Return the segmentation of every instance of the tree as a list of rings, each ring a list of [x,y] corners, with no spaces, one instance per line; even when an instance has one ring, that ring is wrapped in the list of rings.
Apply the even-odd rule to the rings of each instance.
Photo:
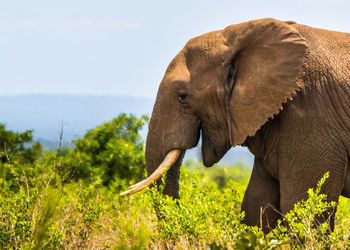
[[[42,148],[41,144],[37,142],[33,142],[32,130],[29,130],[22,133],[18,133],[6,130],[6,125],[0,124],[0,163],[9,163],[11,160],[20,162],[21,163],[32,163],[39,158],[41,154]]]
[[[75,147],[71,150],[66,148],[62,150],[61,157],[63,163],[58,165],[59,170],[65,181],[72,179],[94,180],[100,178],[103,185],[107,186],[113,183],[118,189],[124,187],[131,181],[137,181],[142,179],[145,175],[144,144],[139,132],[148,120],[148,116],[144,116],[137,118],[132,115],[127,115],[123,113],[114,119],[88,131],[83,137],[75,141]]]
[[[34,142],[32,133],[33,131],[29,130],[22,133],[18,133],[7,130],[5,125],[0,124],[0,192],[7,192],[10,190],[18,190],[20,181],[23,181],[30,186],[31,177],[35,176],[40,169],[38,169],[35,163],[37,159],[41,156],[42,150],[42,146],[39,142]]]

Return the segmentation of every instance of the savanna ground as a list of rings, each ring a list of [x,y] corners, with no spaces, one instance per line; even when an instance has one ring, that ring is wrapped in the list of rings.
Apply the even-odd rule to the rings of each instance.
[[[158,191],[154,188],[129,197],[119,197],[118,193],[145,177],[144,144],[138,132],[147,121],[147,117],[138,118],[122,114],[115,119],[87,132],[85,136],[76,140],[73,148],[60,145],[57,151],[45,150],[40,144],[33,142],[31,131],[16,133],[6,130],[6,126],[0,125],[0,249],[7,249],[156,249],[261,249],[280,248],[284,249],[297,248],[349,248],[350,200],[340,198],[334,232],[330,233],[327,223],[320,224],[315,219],[316,215],[332,213],[335,204],[325,202],[326,197],[320,193],[320,187],[327,179],[327,173],[316,188],[309,190],[309,199],[296,205],[294,210],[287,214],[276,229],[265,236],[258,227],[248,227],[240,223],[244,215],[240,211],[241,200],[248,182],[251,170],[240,165],[225,167],[215,166],[207,170],[198,162],[186,160],[181,168],[180,189],[181,200],[177,201],[161,195],[162,187]]]

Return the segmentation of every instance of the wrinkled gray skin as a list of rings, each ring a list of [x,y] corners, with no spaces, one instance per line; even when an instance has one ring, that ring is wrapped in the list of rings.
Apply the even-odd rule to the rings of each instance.
[[[146,165],[149,176],[171,149],[185,150],[196,146],[201,130],[202,136],[202,152],[204,165],[208,167],[219,161],[231,146],[242,145],[248,147],[255,157],[252,175],[243,200],[242,209],[246,214],[244,222],[249,225],[259,225],[261,215],[264,231],[268,232],[275,224],[280,215],[276,211],[286,214],[297,201],[306,198],[308,189],[315,186],[327,170],[331,175],[324,185],[323,192],[328,195],[328,201],[337,201],[340,194],[350,198],[349,152],[350,148],[350,34],[317,29],[291,22],[283,22],[272,19],[262,19],[232,26],[191,39],[170,64],[160,85],[150,123],[146,146]],[[168,172],[164,193],[178,199],[179,174],[182,157],[176,163]],[[334,213],[329,220],[333,227]]]

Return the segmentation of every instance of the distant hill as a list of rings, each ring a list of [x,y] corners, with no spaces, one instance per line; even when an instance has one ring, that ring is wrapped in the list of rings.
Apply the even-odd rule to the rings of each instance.
[[[4,96],[0,97],[0,122],[6,124],[9,129],[20,130],[34,129],[36,138],[42,138],[48,140],[57,140],[61,121],[64,125],[64,135],[67,140],[71,140],[84,134],[88,128],[90,129],[117,116],[120,112],[132,113],[138,116],[145,114],[150,115],[152,110],[154,100],[145,98],[105,96],[83,96],[61,95],[24,95],[20,96]]]
[[[34,130],[34,135],[37,140],[51,149],[58,145],[58,141],[60,128],[60,123],[64,123],[64,138],[63,142],[66,143],[85,134],[87,130],[97,126],[102,123],[110,120],[115,117],[120,113],[131,113],[140,116],[144,114],[151,115],[154,99],[131,97],[105,96],[45,95],[20,95],[18,96],[0,96],[0,123],[6,124],[7,128],[16,131],[22,131],[30,129]],[[231,165],[238,161],[244,162],[245,165],[252,166],[252,156],[247,149],[238,147],[232,150],[221,160],[220,164],[227,165]],[[199,148],[187,151],[186,157],[200,159]],[[144,138],[146,135],[147,129],[144,129],[141,133]]]

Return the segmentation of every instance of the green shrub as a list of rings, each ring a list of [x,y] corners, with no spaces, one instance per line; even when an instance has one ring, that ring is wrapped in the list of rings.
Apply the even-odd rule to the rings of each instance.
[[[18,133],[10,131],[6,129],[5,125],[0,124],[0,163],[8,163],[12,161],[16,162],[25,163],[32,163],[39,158],[41,154],[42,146],[38,143],[33,141],[32,129],[22,133]]]
[[[14,195],[10,198],[1,196],[0,199],[0,245],[2,249],[7,248],[20,248],[27,242],[31,242],[31,233],[32,223],[30,210],[31,206],[30,201],[24,192],[20,192]]]
[[[83,180],[86,182],[94,182],[100,179],[103,186],[110,186],[118,192],[129,185],[132,182],[140,181],[145,175],[144,144],[139,132],[148,119],[145,115],[138,119],[132,115],[120,114],[118,117],[95,128],[88,131],[83,137],[76,140],[74,149],[64,148],[59,153],[59,161],[56,163],[56,154],[50,152],[46,156],[46,164],[56,165],[63,182],[68,182],[73,179],[75,180]]]
[[[42,151],[42,146],[38,143],[33,141],[32,131],[30,130],[20,133],[13,132],[6,129],[5,125],[0,124],[0,193],[2,192],[5,194],[12,191],[19,191],[20,183],[30,185],[30,181],[34,178],[39,175],[39,170],[34,166],[41,155]]]
[[[326,195],[321,193],[321,187],[329,176],[328,171],[318,183],[316,189],[309,189],[308,192],[309,198],[305,201],[301,201],[295,204],[294,209],[285,215],[284,220],[288,227],[286,229],[280,222],[278,227],[271,233],[277,238],[288,239],[294,247],[298,246],[319,247],[326,248],[330,247],[330,239],[327,234],[331,231],[327,222],[330,218],[330,216],[335,212],[336,202],[326,202]],[[321,222],[318,220],[322,218]]]
[[[115,119],[87,132],[83,138],[77,140],[75,148],[63,148],[55,152],[47,152],[44,156],[27,159],[19,151],[28,149],[25,144],[14,146],[15,150],[11,151],[10,161],[0,162],[0,249],[104,249],[108,248],[123,249],[270,249],[274,248],[319,249],[327,248],[342,249],[350,248],[349,238],[350,218],[350,200],[341,198],[339,202],[334,233],[329,231],[328,224],[318,223],[317,219],[332,212],[336,204],[326,202],[326,196],[321,193],[321,186],[326,181],[327,175],[323,177],[315,188],[309,190],[308,200],[298,202],[292,211],[285,215],[276,228],[266,235],[257,227],[249,227],[241,223],[244,215],[240,210],[242,198],[249,179],[250,169],[238,165],[226,167],[215,166],[209,169],[203,167],[201,163],[187,160],[181,169],[180,182],[180,201],[162,195],[162,186],[158,189],[154,188],[129,197],[118,197],[121,188],[142,178],[144,174],[144,153],[143,143],[138,133],[146,119],[121,115]]]
[[[214,182],[221,188],[225,187],[231,180],[235,182],[241,182],[244,186],[248,184],[248,182],[251,172],[251,168],[246,167],[239,163],[232,166],[220,166],[216,164],[209,168],[204,167],[203,163],[196,161],[192,159],[187,159],[184,163],[184,167],[190,172],[198,171],[203,178],[208,178],[208,182]]]
[[[331,233],[327,219],[329,219],[337,204],[334,202],[327,202],[327,198],[326,195],[321,193],[321,187],[329,176],[328,171],[318,183],[316,188],[308,190],[308,199],[297,202],[292,210],[285,215],[283,219],[278,221],[278,226],[267,235],[262,234],[259,228],[255,227],[251,227],[248,231],[243,233],[239,238],[236,246],[241,249],[254,248],[273,248],[273,247],[286,245],[290,248],[294,248],[299,249],[303,248],[308,249],[327,249],[345,240],[336,233]],[[326,222],[319,222],[320,218],[325,219]]]
[[[159,190],[154,187],[150,193],[145,192],[142,197],[147,200],[147,203],[154,205],[158,216],[161,220],[154,221],[157,225],[158,232],[161,239],[175,242],[180,239],[186,239],[190,242],[194,243],[196,242],[200,244],[205,242],[212,246],[217,245],[230,246],[234,240],[235,236],[246,228],[240,222],[244,216],[240,212],[240,202],[242,195],[236,191],[235,187],[241,185],[231,181],[224,189],[219,189],[216,183],[203,179],[197,171],[190,173],[186,169],[182,169],[180,179],[180,200],[174,200],[167,196],[162,196],[162,186]]]

